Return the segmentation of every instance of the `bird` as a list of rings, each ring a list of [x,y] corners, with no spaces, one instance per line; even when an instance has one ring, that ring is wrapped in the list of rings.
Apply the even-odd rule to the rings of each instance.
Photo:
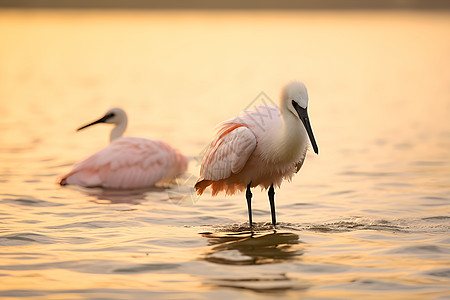
[[[252,195],[251,188],[259,186],[263,189],[268,190],[268,195],[271,212],[271,219],[274,229],[276,229],[275,196],[274,186],[279,188],[284,179],[291,180],[294,174],[298,172],[303,165],[310,142],[315,153],[318,154],[318,147],[313,133],[308,114],[308,93],[304,83],[297,81],[292,81],[282,89],[279,106],[261,104],[254,109],[244,111],[238,116],[225,121],[217,125],[217,131],[204,153],[200,169],[200,176],[194,187],[198,195],[202,195],[206,188],[210,186],[212,191],[212,196],[216,196],[220,192],[224,192],[229,195],[246,190],[246,196],[250,229],[253,230],[252,213]]]
[[[73,169],[59,180],[60,185],[77,185],[85,187],[98,187],[116,189],[139,189],[153,186],[156,184],[164,184],[170,182],[176,177],[182,175],[186,170],[188,166],[188,159],[181,153],[173,148],[166,142],[137,137],[121,137],[126,129],[128,121],[126,113],[123,109],[115,107],[108,110],[104,116],[97,120],[81,127],[76,130],[79,131],[96,124],[105,123],[115,125],[110,134],[110,144],[82,161],[75,165]]]

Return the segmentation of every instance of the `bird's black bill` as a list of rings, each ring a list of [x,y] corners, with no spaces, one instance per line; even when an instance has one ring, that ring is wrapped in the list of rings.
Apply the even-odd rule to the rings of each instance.
[[[108,114],[99,119],[93,122],[83,126],[77,129],[77,131],[79,131],[93,125],[101,123],[104,123],[109,119],[115,115],[112,114]]]
[[[306,130],[310,140],[312,146],[315,153],[318,154],[318,147],[315,140],[312,129],[310,123],[307,111],[307,108],[303,108],[298,105],[295,101],[292,101],[293,105],[299,116],[299,117],[303,124]]]

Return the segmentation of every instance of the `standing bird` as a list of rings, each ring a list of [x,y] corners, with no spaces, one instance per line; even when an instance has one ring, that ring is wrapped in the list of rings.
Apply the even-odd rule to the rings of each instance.
[[[245,111],[239,116],[223,122],[218,125],[218,131],[204,154],[200,172],[200,177],[195,185],[196,193],[201,195],[207,187],[211,186],[213,197],[221,191],[231,195],[238,191],[246,191],[250,229],[253,225],[252,220],[251,202],[252,194],[250,188],[260,186],[265,189],[269,188],[268,195],[271,209],[272,225],[276,226],[274,187],[279,187],[284,178],[290,180],[294,174],[299,171],[304,161],[308,146],[308,137],[316,154],[318,154],[318,149],[307,114],[308,100],[307,88],[302,82],[293,81],[283,89],[279,107],[263,105],[258,106],[255,110]]]
[[[86,187],[99,187],[121,189],[135,189],[153,186],[158,183],[165,183],[184,173],[187,169],[188,161],[185,156],[164,142],[135,137],[122,137],[127,125],[127,116],[124,110],[117,108],[112,108],[101,118],[91,123],[81,127],[77,131],[96,124],[103,123],[115,124],[110,135],[110,145],[102,149],[76,165],[71,172],[65,175],[60,181],[60,185],[78,185]]]

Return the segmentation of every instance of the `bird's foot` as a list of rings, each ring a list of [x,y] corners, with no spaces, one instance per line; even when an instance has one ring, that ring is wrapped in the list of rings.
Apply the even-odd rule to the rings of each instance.
[[[278,229],[276,224],[273,224],[273,229],[274,233],[277,233],[277,229]]]

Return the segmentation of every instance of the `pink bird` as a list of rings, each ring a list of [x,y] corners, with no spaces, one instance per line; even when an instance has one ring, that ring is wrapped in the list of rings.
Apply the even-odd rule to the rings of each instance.
[[[187,158],[182,154],[164,142],[135,137],[122,137],[127,125],[127,115],[121,108],[112,108],[100,119],[84,126],[78,129],[78,131],[95,124],[102,123],[110,123],[115,125],[110,135],[110,145],[102,149],[76,165],[71,172],[62,177],[60,181],[60,185],[78,185],[86,187],[99,187],[121,189],[135,189],[153,186],[158,183],[165,183],[169,182],[186,171],[188,163]]]
[[[300,169],[304,161],[308,146],[308,137],[316,154],[318,154],[318,149],[307,114],[308,100],[307,89],[303,83],[294,81],[289,84],[283,89],[279,107],[263,105],[258,106],[255,110],[245,111],[239,116],[218,124],[218,131],[204,154],[200,172],[200,177],[195,185],[196,193],[201,195],[207,187],[211,186],[213,197],[222,191],[229,195],[246,190],[246,197],[248,209],[250,229],[252,227],[251,194],[251,187],[259,186],[264,189],[269,188],[268,195],[271,209],[272,225],[276,226],[274,186],[279,188],[284,178],[290,180]]]

